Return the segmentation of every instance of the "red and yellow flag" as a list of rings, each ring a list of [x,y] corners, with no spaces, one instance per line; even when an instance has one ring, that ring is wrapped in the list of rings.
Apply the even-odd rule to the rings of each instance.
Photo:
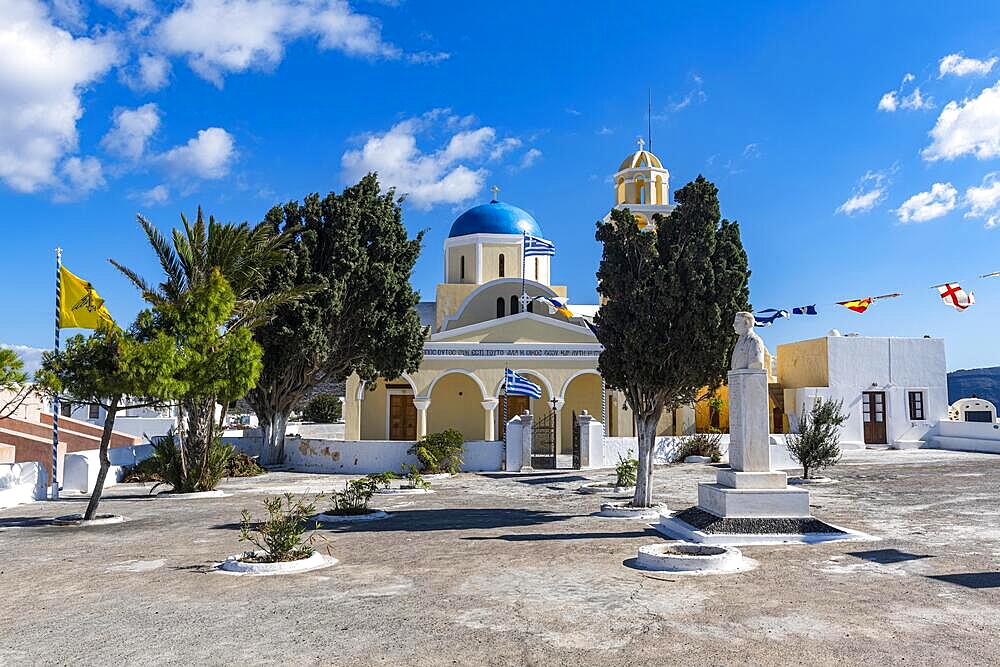
[[[852,300],[837,303],[841,305],[857,313],[864,313],[873,302],[873,298],[869,297],[868,298]]]

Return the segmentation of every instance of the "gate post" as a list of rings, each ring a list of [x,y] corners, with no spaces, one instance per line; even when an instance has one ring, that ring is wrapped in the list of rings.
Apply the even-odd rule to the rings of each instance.
[[[521,423],[521,471],[532,471],[532,454],[533,432],[533,418],[530,412],[526,410],[520,417]]]
[[[605,467],[603,442],[604,438],[603,424],[595,419],[585,409],[578,418],[580,457],[580,468],[600,468]]]

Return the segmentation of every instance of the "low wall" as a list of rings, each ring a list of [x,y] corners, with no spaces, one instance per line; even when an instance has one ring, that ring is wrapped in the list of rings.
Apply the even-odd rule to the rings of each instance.
[[[34,462],[24,462],[22,463],[0,464],[0,509],[7,508],[37,500],[42,500],[46,498],[47,475],[45,469],[41,464]]]
[[[637,437],[605,437],[603,451],[603,467],[609,468],[615,466],[619,460],[619,455],[626,457],[629,451],[636,457],[638,450]],[[785,436],[780,434],[770,434],[770,446],[771,468],[777,470],[784,470],[800,467],[789,455],[785,442]],[[665,464],[672,463],[684,439],[690,436],[661,436],[656,438],[653,451],[655,464]],[[724,460],[727,460],[730,434],[721,434],[720,449]],[[602,467],[595,464],[591,467]]]
[[[979,422],[939,421],[935,434],[931,439],[936,447],[949,450],[1000,454],[1000,424]]]
[[[364,474],[388,471],[398,472],[402,464],[418,465],[417,458],[406,453],[414,443],[410,441],[353,441],[291,438],[286,439],[284,464],[297,471],[354,474]],[[498,471],[502,469],[504,446],[502,442],[473,441],[465,443],[462,470],[467,472]],[[255,441],[259,452],[259,439]]]
[[[88,450],[65,455],[64,457],[62,487],[66,491],[72,491],[89,494],[93,491],[100,467],[99,450]],[[105,483],[105,489],[121,481],[126,469],[153,455],[153,445],[134,445],[136,446],[109,448],[109,457],[111,464]]]

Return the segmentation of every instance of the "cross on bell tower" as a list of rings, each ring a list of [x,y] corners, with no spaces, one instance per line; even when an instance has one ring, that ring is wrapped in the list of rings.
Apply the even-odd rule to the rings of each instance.
[[[639,147],[639,150],[642,151],[644,147],[645,141],[640,135],[637,139],[637,143]]]
[[[495,185],[490,188],[490,189],[493,195],[493,199],[494,203],[499,201],[499,197],[500,187],[496,185]]]

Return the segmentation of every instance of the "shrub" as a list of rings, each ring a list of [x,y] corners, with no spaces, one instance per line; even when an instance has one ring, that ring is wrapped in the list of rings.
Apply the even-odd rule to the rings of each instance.
[[[342,417],[342,400],[336,395],[327,393],[318,395],[309,400],[303,412],[303,417],[305,421],[317,423],[333,423],[339,421]]]
[[[461,433],[453,429],[449,429],[443,432],[427,435],[408,450],[409,454],[416,456],[421,465],[421,472],[430,474],[441,473],[448,473],[453,474],[459,472],[462,462],[464,438]]]
[[[241,477],[241,478],[258,476],[265,473],[264,468],[259,465],[256,459],[243,452],[238,451],[234,451],[226,463],[226,477]]]
[[[375,483],[377,489],[388,489],[393,481],[400,478],[396,473],[389,471],[385,471],[387,472],[367,474],[367,478],[371,480]]]
[[[370,512],[369,504],[375,492],[382,484],[381,476],[387,473],[381,473],[349,481],[346,486],[344,491],[335,493],[333,498],[334,504],[332,509],[328,513],[338,515],[351,515],[366,514]]]
[[[153,456],[149,460],[155,461],[148,468],[154,471],[157,482],[169,484],[174,492],[183,493],[213,490],[225,475],[228,462],[234,452],[232,446],[223,443],[219,437],[213,440],[208,453],[207,462],[203,471],[198,462],[190,462],[186,475],[181,464],[180,450],[175,446],[174,437],[171,435],[154,444]]]
[[[251,543],[257,549],[244,553],[243,560],[248,561],[270,563],[293,561],[309,557],[314,551],[310,541],[303,539],[308,529],[306,521],[315,511],[314,504],[295,499],[290,493],[283,496],[268,497],[262,500],[268,514],[267,519],[261,523],[254,523],[248,510],[243,509],[239,541]]]
[[[689,456],[702,456],[709,457],[714,464],[721,460],[721,451],[720,446],[722,434],[717,431],[713,430],[708,433],[699,433],[683,438],[674,457],[674,463],[682,462]]]
[[[626,458],[619,454],[619,463],[615,466],[616,478],[615,487],[630,487],[635,485],[637,480],[638,460],[633,457],[633,450],[629,450]]]
[[[410,488],[421,489],[429,489],[431,485],[421,475],[416,466],[409,464],[401,464],[401,476],[408,481],[407,482],[406,486]]]
[[[834,465],[840,460],[839,433],[842,426],[849,417],[842,412],[842,402],[829,399],[822,399],[815,402],[808,414],[804,405],[798,424],[798,433],[786,435],[786,443],[789,453],[803,468],[803,479],[810,479],[811,472]]]

